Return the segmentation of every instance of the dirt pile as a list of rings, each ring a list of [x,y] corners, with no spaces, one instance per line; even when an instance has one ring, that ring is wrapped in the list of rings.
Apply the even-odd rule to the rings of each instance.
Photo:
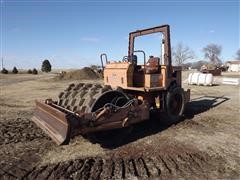
[[[68,72],[64,72],[60,73],[60,74],[57,78],[61,80],[78,80],[82,79],[87,80],[98,79],[102,77],[100,73],[96,71],[91,68],[87,67],[85,67],[81,69]]]

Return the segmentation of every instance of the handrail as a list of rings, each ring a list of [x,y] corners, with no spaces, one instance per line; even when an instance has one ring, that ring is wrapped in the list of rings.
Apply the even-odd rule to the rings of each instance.
[[[144,69],[146,65],[146,55],[144,51],[142,50],[134,50],[134,52],[139,52],[143,53],[144,57]]]
[[[128,56],[123,56],[122,61],[128,61]]]
[[[108,61],[107,54],[103,53],[100,55],[101,62],[102,68],[103,70],[104,68],[103,59],[103,55],[105,58],[105,63],[108,64],[109,62]]]

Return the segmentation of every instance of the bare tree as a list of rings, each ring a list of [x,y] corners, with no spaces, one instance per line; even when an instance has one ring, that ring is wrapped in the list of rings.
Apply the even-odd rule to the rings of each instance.
[[[237,56],[236,57],[237,60],[240,60],[240,49],[238,49],[236,53]]]
[[[222,48],[221,45],[213,44],[208,44],[207,46],[203,48],[204,56],[205,58],[209,59],[210,62],[216,65],[219,64],[221,64],[221,60],[219,56],[221,55]]]
[[[194,53],[188,46],[184,46],[182,43],[178,43],[174,49],[173,47],[173,58],[176,65],[184,65],[182,64],[188,60],[192,60],[194,57]]]

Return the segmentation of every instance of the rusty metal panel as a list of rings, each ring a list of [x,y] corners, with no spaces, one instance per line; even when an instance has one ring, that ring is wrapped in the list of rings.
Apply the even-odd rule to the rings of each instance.
[[[130,63],[128,62],[113,62],[115,61],[111,62],[107,64],[106,65],[105,69],[127,69],[130,65]]]
[[[107,64],[104,70],[104,84],[107,85],[111,85],[111,87],[115,87],[120,86],[120,87],[125,88],[133,85],[133,69],[134,69],[133,65],[127,62],[115,63],[117,62],[112,62],[108,64]]]
[[[182,67],[180,66],[173,66],[173,72],[175,75],[171,78],[171,82],[172,81],[176,80],[177,84],[177,85],[181,87],[182,85]]]
[[[162,74],[145,74],[145,87],[148,88],[157,87],[161,87],[162,85]]]
[[[101,131],[115,129],[124,127],[128,126],[132,124],[138,123],[149,119],[149,107],[148,103],[144,103],[144,101],[142,104],[138,105],[137,104],[121,109],[116,112],[111,112],[110,114],[108,113],[101,115],[101,117],[93,123],[94,125],[93,127],[89,126],[81,129],[81,133],[83,134],[91,132]]]
[[[70,138],[70,126],[66,118],[66,114],[44,103],[37,101],[36,102],[36,108],[34,112],[34,116],[32,117],[32,121],[34,122],[52,138],[58,145],[62,144],[66,144],[69,142]]]

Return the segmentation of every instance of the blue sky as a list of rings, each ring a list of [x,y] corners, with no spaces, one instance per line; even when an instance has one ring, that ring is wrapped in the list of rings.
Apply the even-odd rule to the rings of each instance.
[[[210,43],[215,43],[221,45],[223,49],[221,57],[224,60],[234,59],[235,54],[240,45],[239,24],[239,13],[240,9],[238,0],[212,1],[214,0],[191,1],[187,0],[181,1],[172,0],[166,1],[136,1],[132,0],[112,1],[92,1],[58,0],[52,1],[40,0],[1,0],[1,55],[4,59],[4,65],[8,68],[15,66],[19,68],[40,68],[41,64],[44,59],[49,59],[54,68],[77,68],[94,64],[100,64],[99,55],[103,52],[108,54],[109,59],[120,60],[123,56],[127,54],[128,40],[128,33],[135,30],[165,24],[169,24],[171,28],[171,42],[173,47],[180,42],[190,47],[196,53],[196,60],[203,59],[202,48]],[[155,50],[159,49],[153,44],[147,46]]]

